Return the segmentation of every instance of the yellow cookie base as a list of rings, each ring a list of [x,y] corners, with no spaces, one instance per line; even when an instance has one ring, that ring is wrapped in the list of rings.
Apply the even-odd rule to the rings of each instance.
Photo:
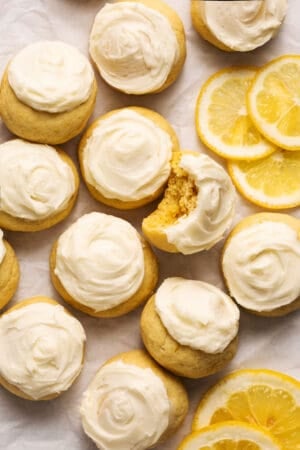
[[[65,301],[75,308],[91,316],[105,318],[109,318],[118,317],[126,314],[139,306],[147,300],[152,294],[157,284],[158,278],[158,262],[149,244],[141,238],[143,247],[145,271],[144,278],[141,286],[135,294],[129,299],[114,308],[102,311],[96,311],[81,303],[75,299],[67,292],[57,276],[56,276],[54,271],[56,266],[56,258],[58,241],[55,242],[52,249],[50,257],[50,271],[52,283],[58,292]]]
[[[93,85],[92,92],[88,100],[72,110],[60,113],[49,113],[36,110],[23,103],[17,98],[8,81],[8,68],[6,68],[1,82],[0,91],[0,110],[2,120],[10,131],[23,139],[44,144],[57,145],[65,142],[71,139],[80,133],[84,128],[94,108],[97,92],[97,85],[95,79]]]
[[[179,167],[179,165],[182,155],[188,153],[198,155],[198,152],[178,152],[173,155],[172,166],[172,170],[169,179],[167,189],[165,190],[164,197],[158,206],[156,210],[143,220],[142,227],[143,233],[150,242],[158,248],[167,252],[175,253],[179,251],[176,246],[168,242],[165,229],[177,222],[180,217],[186,216],[196,207],[197,197],[197,189],[193,180],[188,173]]]
[[[218,40],[211,32],[203,20],[203,13],[204,15],[202,1],[198,0],[191,0],[191,12],[192,22],[195,29],[202,38],[213,45],[219,49],[227,52],[231,52],[235,51]]]
[[[45,401],[54,399],[61,395],[64,392],[60,392],[37,399],[33,398],[14,385],[8,382],[5,378],[0,375],[0,384],[8,391],[16,396],[26,400],[35,401]],[[26,299],[18,303],[3,314],[3,316],[15,310],[17,310],[32,304],[39,303],[47,303],[55,305],[59,305],[59,303],[47,297],[41,296],[37,296],[32,298]],[[84,358],[84,353],[82,362],[83,364]],[[66,312],[71,315],[67,310]],[[75,379],[72,384],[77,380]],[[80,374],[78,374],[78,378]]]
[[[161,0],[130,0],[129,1],[142,4],[149,8],[153,9],[157,11],[166,17],[170,24],[176,36],[178,45],[179,53],[177,60],[174,64],[166,80],[163,85],[159,88],[155,90],[151,91],[147,91],[134,95],[141,95],[153,93],[159,93],[167,88],[176,81],[182,69],[185,62],[186,56],[186,40],[184,28],[183,24],[180,18],[176,12],[169,6]],[[112,86],[111,87],[122,92],[122,90]],[[118,0],[119,2],[128,1],[128,0]]]
[[[205,377],[221,370],[232,360],[236,353],[238,342],[237,336],[222,353],[214,354],[209,354],[202,351],[193,349],[187,346],[184,346],[179,343],[168,333],[155,309],[155,296],[152,296],[144,308],[141,318],[141,333],[144,344],[151,356],[162,366],[176,375],[194,379]]]
[[[158,376],[164,384],[166,389],[170,404],[170,408],[169,423],[168,427],[159,440],[157,444],[161,443],[173,435],[183,422],[187,414],[189,404],[186,390],[181,382],[175,377],[167,372],[158,365],[156,363],[144,350],[132,350],[132,351],[121,353],[110,359],[103,365],[109,364],[113,362],[121,361],[126,364],[131,364],[143,368],[148,368],[152,370],[156,376]]]
[[[13,249],[8,242],[4,240],[3,242],[6,250],[6,253],[2,262],[0,265],[0,310],[11,300],[17,289],[19,283],[20,273],[18,261],[15,253]]]
[[[91,184],[87,181],[86,174],[84,167],[84,155],[87,143],[87,142],[92,135],[94,130],[99,126],[99,124],[115,114],[125,109],[131,110],[139,114],[152,121],[165,132],[168,133],[172,142],[172,153],[179,151],[179,144],[178,139],[174,130],[164,117],[154,111],[140,107],[129,107],[112,111],[102,116],[91,125],[84,134],[79,145],[78,153],[81,171],[83,178],[90,193],[97,201],[117,209],[126,210],[138,208],[147,204],[153,201],[163,193],[165,185],[162,186],[150,196],[134,201],[125,201],[118,199],[113,199],[103,196],[96,187]]]
[[[63,161],[67,163],[70,167],[74,175],[75,189],[74,193],[67,205],[63,210],[55,214],[44,219],[31,221],[12,216],[0,210],[0,228],[2,228],[13,231],[32,232],[44,230],[50,228],[65,219],[71,212],[75,204],[77,198],[79,187],[79,176],[75,165],[70,157],[64,152],[62,150],[56,149]]]
[[[283,223],[289,226],[295,230],[298,234],[298,238],[300,241],[300,221],[294,217],[286,214],[274,213],[259,213],[247,217],[240,221],[231,232],[228,237],[223,248],[221,262],[222,267],[223,267],[223,256],[226,249],[232,238],[242,231],[255,224],[259,224],[265,222],[270,222],[270,221]],[[300,297],[295,300],[289,304],[276,308],[272,310],[266,311],[246,310],[249,312],[259,316],[272,317],[277,317],[286,315],[296,310],[300,309]],[[229,292],[229,285],[224,274],[223,268],[222,268],[222,272],[225,283]]]

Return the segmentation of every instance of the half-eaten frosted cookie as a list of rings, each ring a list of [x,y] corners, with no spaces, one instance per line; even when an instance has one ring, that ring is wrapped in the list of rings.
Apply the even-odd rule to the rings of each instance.
[[[223,168],[207,155],[194,152],[183,151],[175,154],[172,163],[172,170],[164,197],[155,211],[143,220],[142,228],[145,235],[150,242],[160,249],[170,252],[180,252],[184,254],[190,254],[209,249],[222,239],[231,224],[235,212],[236,192],[229,176]]]

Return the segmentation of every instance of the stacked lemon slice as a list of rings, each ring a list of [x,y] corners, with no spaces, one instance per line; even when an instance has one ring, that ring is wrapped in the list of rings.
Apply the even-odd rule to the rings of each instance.
[[[223,70],[212,76],[203,86],[198,97],[196,109],[196,126],[199,137],[208,148],[228,160],[229,172],[238,190],[249,200],[258,205],[271,209],[291,208],[300,205],[300,55],[284,56],[274,60],[260,69],[235,67]]]
[[[185,438],[178,449],[182,450],[300,450],[300,382],[284,374],[268,370],[241,370],[227,376],[209,391],[200,403],[196,412],[193,423],[193,432]]]

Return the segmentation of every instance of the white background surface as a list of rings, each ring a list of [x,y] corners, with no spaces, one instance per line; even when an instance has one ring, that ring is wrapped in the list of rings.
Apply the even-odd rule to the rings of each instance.
[[[87,348],[86,363],[79,381],[66,393],[59,398],[49,402],[34,403],[19,399],[0,389],[0,449],[11,450],[87,450],[97,448],[82,432],[79,415],[79,406],[82,393],[99,366],[111,355],[142,346],[139,334],[139,320],[141,309],[121,318],[108,320],[94,319],[72,310],[83,324],[87,334]],[[186,29],[188,56],[182,75],[173,86],[161,94],[138,98],[120,94],[111,89],[98,77],[99,91],[94,118],[112,109],[128,105],[141,105],[155,109],[169,120],[177,132],[183,148],[206,151],[197,138],[194,127],[194,107],[197,94],[202,83],[215,71],[229,65],[258,65],[284,53],[300,53],[300,0],[289,0],[288,15],[280,33],[274,41],[262,48],[249,54],[225,54],[201,40],[192,28],[189,13],[189,0],[165,0],[180,13]],[[105,2],[100,0],[0,0],[0,75],[12,54],[33,41],[49,39],[62,40],[74,45],[87,55],[89,33],[95,14]],[[242,312],[240,331],[240,346],[236,357],[226,371],[249,367],[263,367],[281,370],[300,379],[299,339],[300,311],[284,318],[274,319],[263,319]],[[81,184],[79,200],[69,219],[48,231],[27,234],[7,232],[6,236],[15,249],[21,265],[21,280],[19,289],[10,305],[19,300],[36,295],[48,295],[62,302],[50,284],[48,268],[48,257],[52,243],[68,225],[81,215],[94,210],[106,212],[127,219],[139,229],[143,217],[154,209],[155,205],[126,213],[103,206],[92,199],[83,184]],[[157,251],[160,263],[161,280],[168,276],[184,276],[212,283],[219,287],[223,286],[219,270],[220,244],[210,251],[191,256],[171,255]],[[224,373],[198,381],[185,381],[190,397],[190,413],[184,425],[174,437],[156,449],[163,450],[174,450],[182,438],[189,430],[193,413],[202,393]],[[235,222],[244,216],[260,210],[240,199]],[[61,147],[72,155],[77,164],[76,150],[78,138]],[[0,143],[12,137],[0,120]],[[290,212],[300,218],[299,208]]]

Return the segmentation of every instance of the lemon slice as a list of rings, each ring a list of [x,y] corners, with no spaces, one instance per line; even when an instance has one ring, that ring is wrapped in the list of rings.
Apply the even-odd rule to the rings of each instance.
[[[283,450],[283,447],[267,432],[259,427],[238,422],[233,421],[231,422],[226,422],[206,427],[197,432],[193,432],[185,438],[177,450]]]
[[[285,450],[300,450],[300,382],[284,374],[268,370],[241,370],[227,376],[209,391],[200,403],[196,412],[193,423],[193,431],[208,425],[226,421],[236,420],[258,425],[265,428],[280,441]]]
[[[206,146],[219,155],[228,159],[245,160],[251,160],[258,159],[275,151],[275,147],[264,139],[254,126],[249,117],[246,106],[246,95],[257,70],[253,68],[244,68],[232,67],[218,72],[207,80],[200,92],[197,101],[195,118],[197,131],[200,138]]]
[[[289,152],[279,150],[264,158],[256,161],[230,161],[228,164],[228,169],[232,179],[239,192],[250,201],[257,205],[271,209],[280,209],[296,207],[300,205],[300,151],[296,152]]]
[[[248,97],[247,101],[249,114],[256,127],[265,137],[276,145],[287,150],[300,150],[300,55],[285,55],[274,60],[265,66],[258,72],[248,93]]]

